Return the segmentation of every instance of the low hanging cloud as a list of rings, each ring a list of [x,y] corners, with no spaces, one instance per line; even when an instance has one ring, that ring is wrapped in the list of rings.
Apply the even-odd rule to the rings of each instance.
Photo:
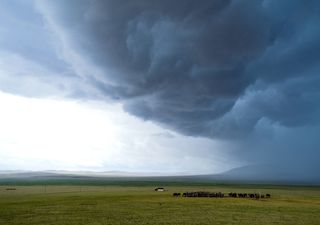
[[[319,1],[277,1],[273,0],[249,1],[235,0],[231,1],[214,0],[173,2],[168,0],[156,1],[143,0],[131,1],[98,1],[79,0],[61,1],[38,1],[36,5],[44,17],[45,21],[61,41],[62,48],[61,53],[66,61],[93,86],[100,91],[102,97],[106,97],[122,102],[126,111],[144,119],[154,121],[187,135],[196,136],[228,138],[246,135],[253,131],[259,122],[264,119],[288,127],[303,126],[318,123],[320,87],[319,67],[320,49],[318,42],[320,38],[319,24],[320,6]]]

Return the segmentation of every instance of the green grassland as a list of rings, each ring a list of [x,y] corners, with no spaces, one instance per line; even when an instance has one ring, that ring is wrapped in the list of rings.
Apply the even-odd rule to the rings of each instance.
[[[320,225],[320,187],[286,186],[227,184],[200,184],[192,185],[188,183],[166,183],[167,192],[156,192],[152,190],[159,185],[155,183],[147,182],[145,183],[129,183],[117,185],[116,184],[86,185],[47,184],[25,185],[4,184],[0,185],[0,224],[22,224],[73,224],[77,225],[98,224],[126,225],[135,224],[139,225],[148,224],[152,225],[163,224],[208,224],[212,225],[219,224],[247,224],[286,224],[290,225],[301,224]],[[270,193],[272,197],[268,199],[214,198],[194,198],[172,197],[172,192],[184,192],[187,191],[238,192]],[[17,190],[6,190],[13,187]]]

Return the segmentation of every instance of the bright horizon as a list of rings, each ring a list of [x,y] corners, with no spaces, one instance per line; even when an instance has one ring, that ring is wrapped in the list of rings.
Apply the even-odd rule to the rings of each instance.
[[[217,162],[213,159],[207,160],[199,157],[199,161],[192,155],[195,147],[201,146],[198,152],[208,154],[219,153],[219,143],[207,139],[186,137],[162,128],[150,122],[145,122],[122,111],[120,104],[107,104],[97,101],[80,101],[56,99],[45,99],[29,98],[7,94],[0,92],[0,100],[4,109],[1,113],[0,122],[0,134],[2,138],[0,148],[7,151],[1,151],[0,161],[2,166],[1,170],[38,170],[111,171],[115,170],[124,171],[172,174],[191,173],[217,173],[232,168],[228,165],[220,165],[224,155],[215,157]],[[184,147],[184,151],[175,149],[177,144]],[[188,163],[192,157],[193,165]],[[169,164],[180,164],[173,167]],[[164,166],[169,167],[164,170]],[[154,159],[151,163],[150,158]]]

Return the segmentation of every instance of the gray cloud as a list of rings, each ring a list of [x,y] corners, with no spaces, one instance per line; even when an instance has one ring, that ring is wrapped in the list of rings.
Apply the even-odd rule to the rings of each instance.
[[[79,93],[81,88],[87,87],[78,76],[71,70],[66,62],[57,56],[55,49],[55,40],[52,34],[44,24],[42,15],[36,11],[32,1],[17,0],[17,1],[4,0],[0,2],[0,31],[1,35],[0,40],[0,90],[20,95],[35,97],[42,97],[56,95],[64,96],[74,95],[73,92]]]
[[[112,1],[50,1],[41,7],[51,9],[45,15],[67,38],[71,48],[89,62],[103,71],[98,75],[86,73],[93,85],[108,96],[123,101],[127,111],[142,118],[155,121],[189,135],[207,136],[234,137],[243,135],[251,131],[259,120],[264,117],[287,126],[294,126],[317,122],[316,114],[319,109],[317,101],[319,94],[318,90],[319,50],[317,46],[320,33],[317,28],[319,16],[319,4],[315,1],[304,2],[300,1],[231,1],[184,1],[174,4],[170,1],[147,1],[141,0],[132,2]],[[240,106],[243,117],[236,124],[237,112]]]
[[[62,72],[66,66],[66,63],[62,60],[56,57],[56,53],[52,50],[52,46],[54,45],[52,37],[43,25],[43,20],[41,14],[36,12],[34,7],[30,2],[20,1],[22,0],[12,1],[5,0],[0,2],[0,15],[1,37],[0,41],[1,47],[1,51],[4,51],[14,53],[31,61],[37,62],[51,70]]]
[[[82,67],[84,63],[89,69],[80,70],[83,77],[104,96],[123,102],[125,110],[141,118],[156,122],[187,135],[226,139],[237,145],[236,157],[250,163],[273,163],[289,168],[293,171],[302,170],[301,174],[308,174],[319,167],[314,159],[319,157],[318,149],[319,141],[316,137],[319,130],[320,100],[320,56],[319,41],[320,1],[287,0],[283,1],[270,0],[252,1],[231,0],[227,1],[214,0],[173,2],[168,0],[156,1],[143,0],[131,1],[39,1],[38,5],[50,27],[61,37],[65,50],[78,56],[64,59],[77,68]]]

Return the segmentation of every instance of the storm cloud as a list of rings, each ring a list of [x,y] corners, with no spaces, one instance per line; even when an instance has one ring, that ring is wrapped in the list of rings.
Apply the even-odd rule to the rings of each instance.
[[[78,69],[80,74],[106,97],[123,102],[125,110],[141,118],[157,122],[187,135],[220,138],[240,137],[253,131],[259,122],[264,119],[288,127],[303,126],[319,122],[320,79],[319,75],[320,39],[319,23],[320,5],[318,1],[275,1],[271,0],[259,1],[191,1],[187,0],[176,2],[166,0],[158,1],[141,0],[133,1],[74,1],[39,1],[37,5],[49,25],[63,42],[63,52],[73,52],[65,55],[65,60]]]
[[[70,152],[70,162],[81,148],[84,155],[97,144],[101,158],[100,168],[117,169],[165,170],[175,172],[211,173],[249,164],[259,165],[263,172],[270,172],[270,177],[276,177],[281,169],[281,177],[304,177],[313,180],[320,179],[315,171],[319,171],[320,95],[320,2],[315,0],[258,0],[254,1],[236,0],[169,1],[143,0],[126,1],[118,0],[51,0],[15,1],[3,0],[0,4],[0,91],[2,109],[0,117],[7,126],[2,126],[3,138],[0,142],[2,158],[11,157],[10,149],[17,150],[26,148],[22,133],[16,131],[11,133],[20,145],[15,146],[9,137],[6,127],[11,130],[14,123],[19,131],[32,127],[36,135],[46,133],[32,125],[25,126],[15,122],[18,117],[24,121],[41,125],[39,119],[44,111],[43,118],[55,117],[56,112],[61,112],[61,130],[72,130],[59,141],[60,157],[64,159],[64,152]],[[106,117],[102,121],[108,120],[112,126],[103,126],[99,122],[86,126],[96,115],[94,109],[74,126],[70,124],[84,108],[68,113],[63,104],[55,104],[57,109],[42,111],[42,105],[49,108],[52,98],[61,103],[84,105],[89,108],[101,108]],[[84,146],[81,142],[86,140],[86,135],[91,138],[90,145]],[[30,98],[41,99],[36,108]],[[42,128],[48,132],[59,123]],[[24,102],[31,107],[13,108]],[[69,142],[81,146],[69,150]],[[83,134],[81,141],[75,141],[79,132]],[[32,153],[34,148],[30,144],[27,153]],[[43,156],[56,150],[44,150]],[[21,111],[25,113],[26,117],[19,116]],[[107,133],[116,135],[105,138]],[[87,157],[82,162],[86,165]]]

